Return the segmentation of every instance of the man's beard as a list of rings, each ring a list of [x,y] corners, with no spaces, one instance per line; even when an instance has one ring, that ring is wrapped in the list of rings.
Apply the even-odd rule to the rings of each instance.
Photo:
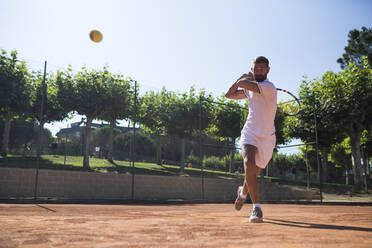
[[[262,82],[266,79],[266,75],[255,75],[255,80],[258,82]]]

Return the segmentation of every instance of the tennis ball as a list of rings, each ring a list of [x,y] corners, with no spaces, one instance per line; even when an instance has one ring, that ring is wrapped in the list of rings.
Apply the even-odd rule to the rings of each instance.
[[[97,30],[92,30],[91,32],[90,30],[89,36],[92,41],[98,43],[98,42],[102,41],[102,39],[103,37],[101,32]]]

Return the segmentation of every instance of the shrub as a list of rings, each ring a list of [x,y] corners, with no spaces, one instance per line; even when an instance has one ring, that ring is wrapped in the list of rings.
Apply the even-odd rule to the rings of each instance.
[[[239,153],[234,153],[233,158],[233,169],[232,167],[233,172],[237,171],[241,171],[244,170],[243,167],[243,159],[241,154]],[[222,159],[224,166],[228,171],[230,164],[230,154],[226,154]]]
[[[223,160],[218,157],[214,156],[210,156],[212,157],[204,157],[203,160],[203,166],[207,168],[222,169],[224,168],[224,164]]]
[[[193,166],[199,165],[200,161],[199,162],[200,158],[199,157],[192,154],[190,154],[186,159],[186,166],[188,163],[192,163]]]

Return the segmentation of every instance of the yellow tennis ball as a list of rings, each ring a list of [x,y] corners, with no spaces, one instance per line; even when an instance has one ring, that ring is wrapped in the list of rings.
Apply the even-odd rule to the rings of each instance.
[[[97,43],[101,41],[102,41],[103,37],[102,33],[100,31],[96,30],[92,30],[89,35],[90,39],[94,42],[98,42]]]

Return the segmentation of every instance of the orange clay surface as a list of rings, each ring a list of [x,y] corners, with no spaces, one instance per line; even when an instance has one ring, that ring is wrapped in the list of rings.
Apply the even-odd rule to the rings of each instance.
[[[262,205],[264,214],[264,223],[249,223],[248,216],[251,209],[251,204],[246,204],[240,212],[235,211],[233,204],[138,205],[81,205],[73,204],[69,205],[49,204],[0,204],[0,247],[80,247],[104,247],[109,248],[118,247],[258,247],[307,247],[323,247],[328,248],[335,247],[339,248],[344,247],[372,247],[372,206],[289,205],[269,204]]]

